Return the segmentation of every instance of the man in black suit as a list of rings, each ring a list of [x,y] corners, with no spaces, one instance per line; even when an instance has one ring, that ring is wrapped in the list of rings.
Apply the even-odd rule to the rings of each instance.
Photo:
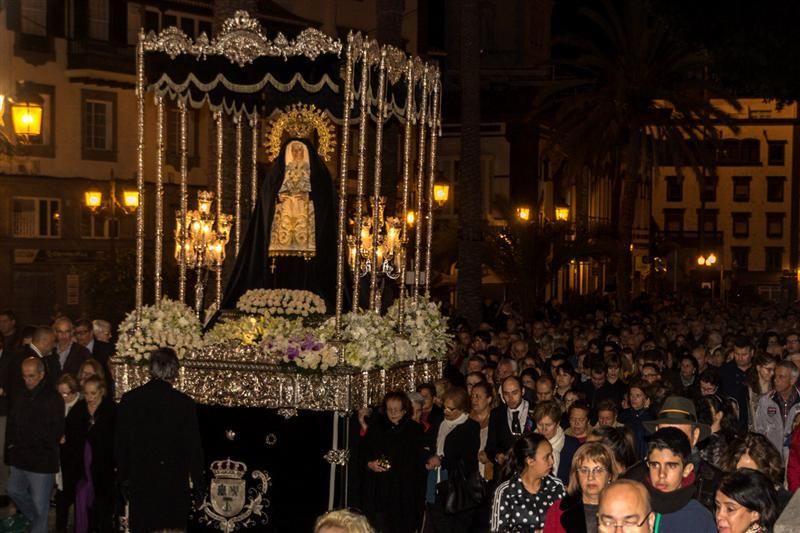
[[[34,331],[31,343],[16,352],[0,375],[0,388],[8,399],[9,409],[12,408],[17,396],[23,393],[26,389],[21,369],[22,362],[26,359],[34,357],[42,361],[45,373],[44,380],[47,385],[53,387],[61,374],[57,356],[53,352],[56,342],[55,334],[50,327],[38,327]]]
[[[90,352],[90,357],[98,361],[101,365],[104,371],[108,394],[112,399],[114,396],[114,390],[113,377],[110,371],[109,360],[115,353],[115,349],[113,344],[96,339],[94,335],[92,321],[83,319],[76,322],[74,332],[77,343],[86,348]]]
[[[523,396],[523,386],[521,380],[515,376],[509,376],[502,382],[501,391],[505,405],[501,405],[493,409],[490,415],[487,439],[485,450],[489,458],[496,464],[501,465],[505,463],[509,450],[520,435],[533,429],[535,425],[531,417],[532,407]]]
[[[123,491],[129,502],[130,531],[185,530],[191,503],[189,485],[190,478],[197,497],[204,493],[204,460],[196,408],[192,399],[172,387],[180,365],[173,349],[164,348],[153,352],[149,360],[151,380],[146,384],[130,391],[123,396],[118,408],[115,447],[119,478]]]
[[[56,379],[62,374],[70,374],[77,380],[81,365],[90,357],[89,351],[84,347],[74,341],[74,329],[72,321],[66,317],[60,317],[53,323],[53,329],[56,335],[57,342],[54,351],[58,358],[60,372]]]

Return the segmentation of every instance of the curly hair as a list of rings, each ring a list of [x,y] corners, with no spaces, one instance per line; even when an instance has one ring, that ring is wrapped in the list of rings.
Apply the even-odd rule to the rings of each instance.
[[[756,464],[761,472],[769,478],[775,486],[783,485],[784,475],[783,461],[781,454],[765,436],[759,433],[751,432],[742,437],[734,438],[729,444],[720,462],[720,467],[723,471],[730,472],[737,470],[737,465],[742,456],[746,453]]]
[[[376,533],[364,516],[355,512],[347,510],[336,510],[325,513],[317,519],[314,529],[314,533],[323,533],[327,529],[338,528],[343,530],[347,533]]]

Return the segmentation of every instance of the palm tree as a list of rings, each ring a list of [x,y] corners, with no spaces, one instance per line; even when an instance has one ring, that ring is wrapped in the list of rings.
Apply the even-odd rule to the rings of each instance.
[[[457,302],[459,311],[472,327],[477,327],[481,320],[481,304],[482,232],[483,226],[480,166],[480,30],[478,0],[450,0],[450,8],[457,8],[460,19],[459,75],[461,94],[460,120],[461,124],[460,169],[456,190],[458,210],[459,237],[458,260]]]
[[[586,26],[584,35],[572,35],[561,40],[564,58],[561,62],[570,76],[543,90],[539,97],[537,111],[554,113],[555,141],[568,155],[570,167],[577,174],[588,171],[608,173],[619,193],[616,283],[618,305],[624,309],[629,303],[631,283],[631,255],[632,231],[638,191],[641,183],[650,178],[656,166],[664,163],[693,169],[699,178],[712,174],[714,169],[714,151],[720,123],[731,128],[727,114],[712,103],[712,98],[722,98],[737,110],[738,104],[710,81],[708,75],[708,55],[677,40],[663,21],[650,15],[647,2],[640,0],[602,0],[578,11]]]

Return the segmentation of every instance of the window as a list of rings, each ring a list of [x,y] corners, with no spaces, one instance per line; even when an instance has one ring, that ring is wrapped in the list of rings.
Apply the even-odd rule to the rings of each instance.
[[[49,198],[21,198],[13,198],[13,235],[17,237],[40,238],[60,237],[60,223],[61,217],[60,200]]]
[[[197,31],[198,35],[205,33],[210,39],[212,36],[212,22],[209,20],[198,20],[198,29]]]
[[[180,27],[183,32],[189,37],[193,39],[195,36],[195,20],[191,18],[185,17],[180,17]]]
[[[768,165],[785,165],[785,141],[768,141]]]
[[[684,227],[684,210],[680,209],[670,210],[672,209],[664,209],[664,231],[670,234],[682,234]]]
[[[698,231],[701,231],[707,235],[716,233],[717,229],[717,218],[718,212],[715,210],[697,210],[698,224]]]
[[[772,272],[781,272],[783,268],[783,247],[765,247],[765,271]]]
[[[756,139],[746,139],[741,142],[741,160],[743,163],[760,164],[760,142]]]
[[[81,237],[86,238],[95,238],[95,239],[110,238],[112,231],[112,220],[103,212],[93,213],[85,209],[81,211]]]
[[[747,271],[749,268],[749,247],[732,247],[731,250],[732,260],[732,264],[733,270],[740,271]]]
[[[749,236],[749,223],[750,213],[732,213],[732,232],[734,237],[744,238]]]
[[[30,35],[47,36],[47,0],[26,0],[21,3],[21,33]]]
[[[749,202],[750,198],[750,188],[751,176],[733,176],[733,202]]]
[[[89,0],[88,5],[88,35],[90,39],[107,41],[109,38],[109,0]]]
[[[666,201],[671,202],[681,202],[683,199],[683,176],[667,176],[666,181]]]
[[[116,130],[116,93],[99,91],[82,90],[82,158],[88,160],[115,161],[117,145]]]
[[[783,229],[784,213],[767,213],[767,237],[774,238],[779,238],[783,236]]]
[[[181,113],[177,107],[171,107],[167,109],[166,130],[166,163],[177,169],[180,168],[180,119]],[[190,167],[199,165],[198,151],[197,126],[198,118],[197,111],[193,110],[187,110],[187,152],[188,164]]]
[[[709,176],[700,180],[700,202],[716,202],[717,177],[716,176]]]
[[[767,202],[784,202],[784,187],[785,177],[781,176],[769,176],[767,179]]]
[[[154,32],[159,32],[161,27],[160,22],[160,12],[149,9],[145,11],[144,18],[144,27],[145,33]]]

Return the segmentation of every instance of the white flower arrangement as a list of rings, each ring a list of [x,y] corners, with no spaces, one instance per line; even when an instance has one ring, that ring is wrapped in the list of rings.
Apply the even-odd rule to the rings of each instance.
[[[342,316],[342,339],[345,343],[344,354],[344,361],[348,364],[366,370],[377,368],[387,368],[399,362],[414,359],[414,351],[408,340],[398,335],[394,328],[394,323],[390,318],[371,311],[358,313],[348,313]],[[329,319],[322,327],[325,337],[332,337],[334,324],[333,319]]]
[[[132,358],[136,361],[147,360],[151,351],[165,346],[174,349],[179,359],[183,358],[189,350],[202,348],[201,325],[194,312],[191,308],[180,302],[164,298],[158,308],[153,305],[144,306],[141,311],[140,328],[136,328],[136,311],[130,312],[120,325],[120,332],[117,344],[117,351],[119,355]]]
[[[412,299],[406,300],[404,308],[404,324],[411,347],[418,359],[436,359],[445,357],[453,342],[453,337],[448,331],[447,319],[441,312],[439,306],[435,303],[421,298],[418,300]],[[399,306],[397,301],[388,309],[387,316],[396,322],[399,311]]]
[[[267,318],[265,315],[246,315],[231,319],[224,318],[214,325],[214,327],[205,334],[204,339],[206,345],[225,343],[231,341],[237,341],[244,345],[253,345],[259,343],[262,339],[264,335]]]
[[[324,314],[327,306],[322,298],[311,292],[303,290],[275,289],[251,289],[242,295],[237,302],[236,306],[238,310],[246,313],[285,316],[300,316],[305,317]]]
[[[264,329],[265,333],[261,344],[262,352],[270,359],[294,364],[301,368],[326,370],[338,364],[338,355],[334,346],[326,342],[326,338],[313,329],[304,327],[302,319],[291,320],[284,317],[272,317],[267,319]]]

